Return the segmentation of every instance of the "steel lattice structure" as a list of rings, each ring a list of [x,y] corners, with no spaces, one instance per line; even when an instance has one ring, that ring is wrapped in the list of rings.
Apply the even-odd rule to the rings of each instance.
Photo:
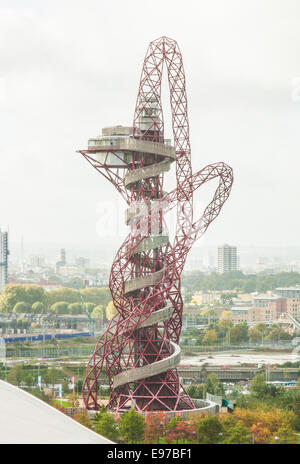
[[[194,409],[194,403],[181,386],[176,369],[180,359],[179,337],[181,332],[183,303],[181,295],[180,276],[183,270],[187,255],[193,244],[206,230],[213,220],[217,217],[231,190],[233,179],[232,169],[222,162],[209,165],[194,174],[192,173],[185,77],[181,53],[176,41],[166,37],[162,37],[150,43],[143,65],[135,111],[132,132],[126,137],[119,134],[124,128],[120,126],[102,131],[110,136],[92,141],[88,150],[79,150],[86,160],[114,185],[127,202],[126,221],[131,230],[118,252],[112,264],[109,287],[117,313],[97,343],[88,365],[83,390],[84,404],[89,409],[99,409],[98,396],[99,383],[98,379],[102,370],[106,370],[109,379],[110,389],[109,410],[121,412],[133,406],[140,412],[160,410],[171,410]],[[164,126],[161,93],[162,71],[165,63],[167,70],[170,94],[174,148],[169,145],[164,138]],[[202,185],[215,178],[220,180],[213,198],[199,219],[193,220],[193,193]],[[174,244],[170,243],[164,218],[166,213],[177,207],[177,224]],[[163,176],[173,161],[176,165],[176,188],[167,194],[163,189]]]

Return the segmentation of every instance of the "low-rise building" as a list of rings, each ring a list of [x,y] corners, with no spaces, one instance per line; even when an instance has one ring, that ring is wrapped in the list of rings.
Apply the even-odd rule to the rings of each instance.
[[[298,320],[300,320],[300,298],[287,298],[287,312],[292,316]]]
[[[206,304],[216,300],[219,301],[221,292],[217,291],[197,291],[199,292],[195,292],[192,298],[192,300],[194,300],[196,304]]]

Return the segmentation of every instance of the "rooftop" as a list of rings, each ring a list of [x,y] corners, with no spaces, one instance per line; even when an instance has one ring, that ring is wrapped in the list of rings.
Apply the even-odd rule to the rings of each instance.
[[[112,442],[80,424],[66,415],[30,394],[6,382],[0,380],[0,444],[110,444]]]

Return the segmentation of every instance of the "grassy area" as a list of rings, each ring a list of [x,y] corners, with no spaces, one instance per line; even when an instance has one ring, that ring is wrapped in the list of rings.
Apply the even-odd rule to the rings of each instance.
[[[63,406],[65,408],[71,407],[72,406],[71,403],[65,400],[54,400],[54,403],[60,406]]]

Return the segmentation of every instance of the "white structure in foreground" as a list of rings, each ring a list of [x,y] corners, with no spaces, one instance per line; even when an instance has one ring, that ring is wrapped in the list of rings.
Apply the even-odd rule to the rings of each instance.
[[[74,420],[30,394],[10,384],[0,380],[0,444],[110,444],[112,442],[80,424]]]

